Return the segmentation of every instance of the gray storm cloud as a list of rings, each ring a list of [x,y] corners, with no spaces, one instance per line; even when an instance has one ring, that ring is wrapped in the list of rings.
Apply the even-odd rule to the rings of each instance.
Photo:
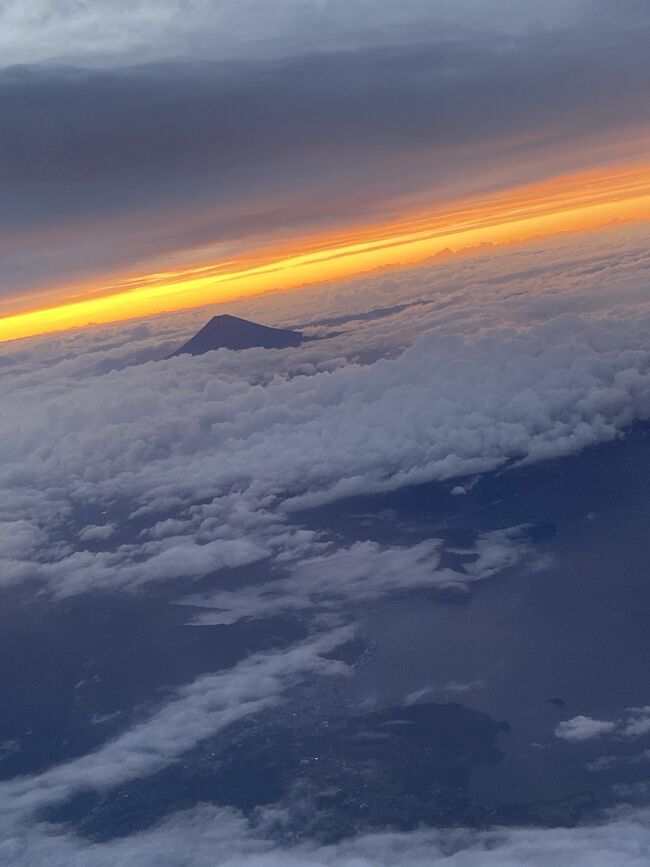
[[[6,300],[63,281],[172,262],[180,252],[207,247],[206,258],[227,258],[244,245],[352,221],[388,219],[398,207],[425,193],[428,202],[497,188],[591,165],[597,158],[638,156],[636,138],[647,125],[648,15],[626,3],[616,17],[608,7],[570,22],[508,34],[467,29],[452,33],[443,27],[400,42],[379,26],[382,39],[346,47],[334,46],[268,58],[186,60],[158,57],[147,63],[102,69],[44,63],[10,66],[0,72],[0,111],[4,124],[0,143],[2,294]],[[84,4],[77,14],[103,16],[113,5]],[[154,13],[155,4],[135,4],[133,14]],[[59,19],[42,11],[43,28]]]
[[[73,0],[6,0],[0,6],[0,47],[4,64],[56,61],[108,64],[166,58],[185,54],[223,57],[251,54],[284,55],[318,45],[352,45],[386,39],[386,33],[407,35],[442,26],[472,26],[491,31],[518,32],[530,26],[547,26],[573,20],[582,5],[580,0],[548,0],[542,5],[524,0],[439,0],[433,5],[425,0],[408,0],[397,5],[383,0],[279,0],[271,5],[261,0],[141,0],[137,4],[121,0],[77,2]]]

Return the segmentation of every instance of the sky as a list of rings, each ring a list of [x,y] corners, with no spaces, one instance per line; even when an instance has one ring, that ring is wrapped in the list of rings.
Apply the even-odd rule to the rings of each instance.
[[[285,289],[425,259],[442,251],[650,217],[649,122],[647,106],[649,12],[642,2],[437,2],[286,2],[272,5],[259,2],[6,2],[0,3],[0,108],[4,120],[0,151],[2,198],[0,206],[0,339],[208,304],[248,294]]]
[[[644,0],[185,0],[0,0],[0,593],[6,634],[32,616],[38,628],[33,648],[28,630],[3,664],[24,663],[32,672],[10,690],[35,715],[15,739],[0,729],[0,862],[8,867],[208,867],[379,867],[401,863],[421,867],[646,867],[650,850],[649,786],[616,790],[616,807],[575,828],[428,829],[364,833],[330,845],[305,840],[289,847],[277,833],[286,804],[251,817],[210,803],[185,803],[121,836],[93,838],[55,811],[97,796],[123,805],[125,787],[145,785],[236,725],[284,709],[296,688],[355,676],[338,651],[363,633],[358,611],[388,601],[397,592],[418,595],[423,612],[435,593],[452,592],[468,602],[502,578],[533,579],[550,566],[542,544],[522,522],[469,531],[461,549],[436,525],[380,539],[362,519],[350,540],[312,517],[353,497],[372,499],[430,484],[455,503],[496,474],[591,454],[650,421],[650,117],[648,111],[650,9]],[[86,713],[87,672],[53,694],[32,685],[69,664],[92,668],[93,660],[63,652],[91,631],[111,661],[133,621],[145,639],[127,653],[135,672],[152,628],[161,630],[161,678],[117,714]],[[615,707],[562,707],[544,744],[595,773],[618,760],[612,753],[625,742],[635,769],[650,762],[650,696]],[[274,326],[300,328],[309,339],[297,348],[171,356],[212,314],[225,312]],[[218,664],[205,654],[194,668],[172,676],[172,658],[200,635],[235,645],[238,628],[273,632],[282,617],[295,617],[303,633]],[[73,708],[80,725],[33,748],[32,735],[59,700]],[[96,629],[94,615],[116,603],[124,616],[114,632]],[[463,683],[455,685],[457,701],[472,702]],[[112,701],[109,686],[98,680],[97,695]],[[8,773],[14,757],[33,764]]]

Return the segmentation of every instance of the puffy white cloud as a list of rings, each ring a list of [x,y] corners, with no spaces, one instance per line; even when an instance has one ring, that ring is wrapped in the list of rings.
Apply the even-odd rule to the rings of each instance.
[[[35,524],[23,519],[0,522],[0,559],[15,559],[27,557],[39,549],[47,537],[44,531]]]
[[[6,828],[0,851],[6,867],[154,867],[269,867],[391,867],[396,864],[413,867],[590,867],[645,867],[650,849],[650,815],[647,810],[621,809],[600,823],[568,829],[498,829],[480,832],[464,829],[449,831],[421,830],[408,833],[379,833],[362,836],[331,846],[319,846],[302,843],[292,846],[275,843],[265,834],[265,824],[254,829],[240,816],[231,811],[204,806],[172,816],[153,829],[112,841],[94,843],[76,838],[65,830],[41,824]]]
[[[650,734],[650,706],[636,708],[629,708],[625,717],[614,720],[598,720],[582,715],[560,723],[555,730],[556,736],[567,741],[578,741],[589,740],[606,735],[615,735],[621,738],[641,738]]]
[[[82,528],[79,533],[79,537],[81,541],[99,541],[108,539],[113,535],[116,529],[115,524],[109,523],[110,524],[96,525],[88,525]]]
[[[622,732],[624,736],[634,738],[639,737],[643,737],[650,734],[650,706],[646,706],[639,708],[633,708],[629,709],[627,718],[624,722]]]
[[[183,576],[190,580],[221,569],[247,565],[268,556],[266,552],[254,543],[244,539],[216,539],[201,545],[188,536],[159,543],[153,543],[120,547],[114,552],[103,552],[77,551],[55,562],[47,563],[36,563],[31,565],[31,576],[48,582],[55,594],[61,597],[72,595],[90,589],[135,589],[152,582],[176,578]]]
[[[616,722],[599,720],[594,719],[583,715],[579,715],[569,720],[559,723],[555,731],[555,736],[566,741],[577,742],[591,740],[616,731],[617,726]]]

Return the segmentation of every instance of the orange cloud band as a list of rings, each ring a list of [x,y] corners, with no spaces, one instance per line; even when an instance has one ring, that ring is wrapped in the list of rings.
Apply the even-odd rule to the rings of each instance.
[[[348,277],[381,268],[415,264],[444,251],[457,252],[486,243],[505,244],[557,233],[590,230],[613,222],[650,220],[650,165],[637,166],[578,174],[516,188],[498,195],[433,208],[426,214],[413,214],[391,224],[353,227],[326,235],[308,237],[291,245],[251,254],[238,260],[138,275],[111,284],[87,288],[87,296],[64,301],[46,308],[19,312],[0,319],[0,341],[82,326],[90,322],[105,323],[209,304],[262,293]]]

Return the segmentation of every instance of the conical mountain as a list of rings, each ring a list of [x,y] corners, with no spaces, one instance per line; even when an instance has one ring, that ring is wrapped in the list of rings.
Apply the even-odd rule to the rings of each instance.
[[[300,346],[303,339],[302,332],[264,326],[235,316],[225,314],[214,317],[189,340],[169,357],[185,354],[198,355],[221,348],[239,350],[257,347],[277,349]]]

